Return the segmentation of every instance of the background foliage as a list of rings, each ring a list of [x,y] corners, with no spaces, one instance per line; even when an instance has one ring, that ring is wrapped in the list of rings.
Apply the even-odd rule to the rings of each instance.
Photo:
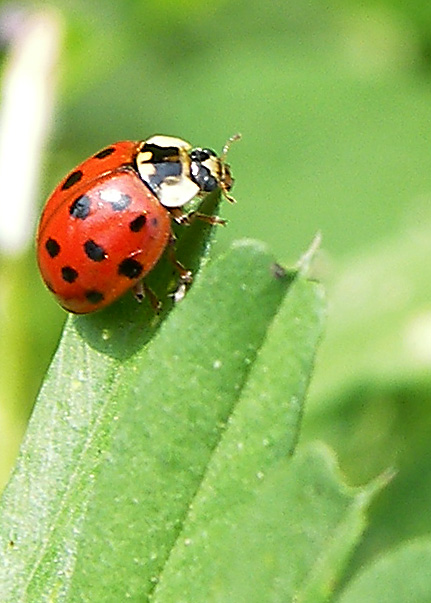
[[[431,309],[430,223],[431,167],[431,5],[426,2],[319,0],[276,0],[265,3],[250,0],[114,1],[59,0],[42,4],[57,11],[64,27],[57,105],[38,196],[40,206],[60,177],[84,157],[116,139],[139,139],[155,133],[173,134],[219,150],[229,136],[240,130],[244,140],[233,148],[230,159],[236,179],[235,194],[239,204],[222,209],[230,227],[219,231],[216,252],[238,237],[253,237],[265,240],[283,263],[293,262],[318,229],[323,233],[324,251],[318,273],[327,285],[329,302],[329,331],[320,352],[305,419],[302,441],[322,439],[334,446],[349,483],[361,484],[392,465],[399,473],[372,508],[368,531],[350,566],[352,572],[363,562],[408,539],[430,533],[431,473],[429,434],[430,427]],[[65,316],[39,282],[32,245],[22,257],[3,256],[0,261],[0,343],[2,354],[0,377],[2,437],[1,478],[4,483],[41,380],[52,354]],[[41,8],[35,3],[20,3],[29,11]],[[7,44],[3,49],[3,66],[7,63]],[[20,160],[25,174],[25,152]]]

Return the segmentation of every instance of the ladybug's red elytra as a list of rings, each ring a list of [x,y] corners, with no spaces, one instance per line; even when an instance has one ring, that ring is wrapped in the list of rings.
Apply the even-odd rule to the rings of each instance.
[[[171,227],[172,220],[188,224],[193,215],[214,223],[221,221],[216,217],[204,216],[196,212],[184,213],[182,208],[195,197],[219,188],[230,202],[234,201],[229,192],[234,182],[225,158],[231,142],[240,136],[234,136],[228,141],[219,157],[208,148],[194,148],[182,139],[166,136],[156,135],[144,141],[122,141],[106,147],[82,163],[66,176],[48,199],[40,220],[37,237],[37,258],[43,280],[65,310],[79,314],[90,313],[109,305],[129,289],[134,289],[138,299],[145,290],[143,279],[153,268],[173,238]],[[174,260],[183,282],[190,280],[190,273]]]

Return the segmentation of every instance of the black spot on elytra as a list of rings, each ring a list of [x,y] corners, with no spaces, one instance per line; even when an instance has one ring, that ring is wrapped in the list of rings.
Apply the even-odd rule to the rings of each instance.
[[[51,258],[53,258],[57,256],[60,252],[61,248],[59,244],[55,239],[51,238],[50,238],[45,242],[45,247],[47,251]]]
[[[93,240],[89,238],[84,244],[84,250],[89,259],[96,262],[100,262],[106,259],[107,255],[103,247],[99,245]]]
[[[135,259],[131,258],[127,258],[121,262],[118,266],[118,274],[124,276],[130,279],[134,279],[139,277],[143,271],[143,265]]]
[[[109,147],[100,151],[94,155],[94,158],[98,159],[102,159],[109,156],[115,152],[115,147]]]
[[[153,227],[157,227],[158,223],[158,219],[157,217],[153,217],[151,220],[151,223]]]
[[[112,209],[115,211],[123,211],[129,207],[132,201],[131,197],[124,193],[122,193],[117,201],[111,202]]]
[[[129,223],[129,227],[132,232],[137,232],[141,231],[144,226],[146,222],[146,216],[143,214],[133,220]]]
[[[69,212],[72,217],[83,220],[87,218],[90,212],[91,204],[91,199],[86,195],[82,195],[76,199],[71,205],[69,209]]]
[[[88,290],[84,293],[86,298],[90,303],[97,304],[103,301],[104,297],[103,293],[97,290]]]
[[[61,271],[63,280],[69,283],[73,283],[77,278],[78,276],[78,272],[73,268],[69,266],[65,266],[61,268]]]
[[[69,175],[63,184],[61,188],[61,190],[66,190],[70,188],[81,180],[83,176],[83,172],[80,170],[76,170]]]

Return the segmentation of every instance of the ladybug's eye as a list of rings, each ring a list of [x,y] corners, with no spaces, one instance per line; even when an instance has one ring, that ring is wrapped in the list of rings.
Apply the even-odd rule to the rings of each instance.
[[[205,148],[206,149],[197,148],[192,150],[190,154],[190,158],[193,162],[197,162],[201,163],[208,160],[211,156],[216,157],[216,153],[213,151],[209,149]]]

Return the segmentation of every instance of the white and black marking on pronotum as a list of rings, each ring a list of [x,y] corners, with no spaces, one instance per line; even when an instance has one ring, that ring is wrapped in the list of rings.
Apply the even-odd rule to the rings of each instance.
[[[145,182],[157,197],[160,190],[160,186],[167,180],[172,179],[178,179],[182,174],[183,168],[179,156],[177,147],[163,147],[153,144],[145,144],[141,150],[141,154],[148,154],[148,160],[144,162],[146,164],[145,175]],[[143,163],[141,163],[141,169],[143,172]]]
[[[148,154],[149,160],[148,158],[149,163],[160,164],[166,162],[172,162],[177,163],[179,160],[179,154],[178,147],[173,145],[171,146],[163,146],[149,142],[145,142],[140,151],[143,153]]]

